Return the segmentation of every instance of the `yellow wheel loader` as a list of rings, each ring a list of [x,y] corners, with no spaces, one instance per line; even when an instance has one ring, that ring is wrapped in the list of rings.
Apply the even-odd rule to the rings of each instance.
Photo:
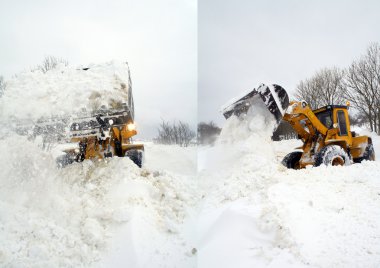
[[[287,93],[281,86],[275,85],[262,85],[237,98],[221,109],[226,119],[233,115],[239,116],[247,112],[252,106],[254,100],[259,98],[263,101],[275,118],[278,124],[282,120],[289,123],[298,134],[303,143],[297,150],[286,155],[282,162],[283,165],[289,168],[296,169],[304,168],[308,165],[318,166],[323,165],[348,165],[352,162],[359,163],[364,160],[375,160],[375,154],[371,138],[367,136],[359,136],[354,132],[351,131],[348,113],[349,106],[335,105],[330,105],[314,110],[313,111],[305,101],[293,101],[289,103],[289,99]]]
[[[92,102],[91,96],[101,96],[94,87],[92,94],[88,100],[83,100],[87,106],[76,112],[70,115],[40,118],[37,122],[33,123],[33,132],[30,138],[42,137],[43,142],[61,148],[57,151],[63,152],[57,159],[58,166],[62,167],[75,162],[81,162],[87,159],[96,160],[115,156],[120,157],[129,157],[137,166],[141,167],[143,163],[144,146],[133,142],[132,137],[137,134],[134,122],[134,105],[132,93],[132,85],[128,66],[126,63],[125,67],[128,75],[128,85],[120,81],[116,75],[111,72],[114,90],[123,90],[123,99],[116,100],[111,98],[107,103],[96,103],[103,98],[97,98]],[[78,72],[87,72],[91,68],[77,69]],[[78,90],[85,86],[79,82]],[[19,127],[18,132],[21,131]]]
[[[70,125],[70,143],[76,145],[74,148],[69,148],[64,150],[65,154],[57,159],[59,166],[64,166],[75,161],[80,162],[86,159],[101,159],[114,156],[123,157],[129,157],[137,166],[142,167],[144,147],[143,144],[136,144],[132,143],[132,137],[137,134],[133,118],[133,113],[127,104],[123,103],[119,109],[115,109],[98,111],[98,113],[92,117],[82,118],[78,118]]]

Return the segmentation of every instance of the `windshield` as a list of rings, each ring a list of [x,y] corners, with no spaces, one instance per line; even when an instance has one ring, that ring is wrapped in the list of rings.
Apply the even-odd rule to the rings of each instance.
[[[331,128],[333,124],[332,118],[332,114],[330,110],[328,110],[316,114],[317,118],[319,119],[322,124],[328,128]]]

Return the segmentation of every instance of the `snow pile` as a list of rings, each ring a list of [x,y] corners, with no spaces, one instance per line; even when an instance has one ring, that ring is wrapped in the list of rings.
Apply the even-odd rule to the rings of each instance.
[[[197,170],[197,148],[193,146],[185,147],[164,145],[148,143],[144,143],[145,149],[148,152],[145,156],[144,162],[150,169],[159,170],[165,170],[170,171],[177,174],[181,174],[189,176],[196,176]]]
[[[345,167],[327,167],[309,168],[302,170],[288,170],[280,164],[282,157],[298,145],[300,141],[271,142],[270,138],[273,125],[272,115],[256,104],[243,121],[233,116],[227,120],[219,142],[215,147],[201,148],[199,152],[199,177],[203,198],[202,209],[200,213],[197,228],[199,242],[198,267],[287,267],[378,267],[380,263],[380,237],[376,234],[380,233],[380,214],[377,209],[380,204],[380,162],[366,162]]]
[[[195,187],[196,161],[196,148],[180,148],[150,145],[146,147],[146,163],[141,170],[128,158],[115,158],[98,161],[86,161],[70,165],[62,169],[57,169],[54,157],[60,153],[59,145],[52,143],[49,151],[44,150],[38,145],[43,143],[40,136],[33,140],[18,135],[12,131],[18,123],[25,130],[41,117],[64,117],[79,113],[79,116],[100,108],[104,104],[107,108],[125,102],[131,106],[132,102],[128,65],[124,63],[111,62],[99,65],[92,65],[82,68],[60,66],[45,73],[39,71],[27,72],[18,75],[7,83],[7,90],[0,100],[0,119],[5,125],[0,131],[0,227],[0,267],[179,267],[194,266],[195,258],[194,243],[190,226],[198,198]],[[16,128],[18,134],[23,132]]]
[[[0,267],[81,267],[85,266],[122,267],[150,267],[171,264],[181,266],[193,262],[191,251],[194,247],[186,234],[186,221],[196,201],[193,177],[147,168],[139,169],[127,158],[114,158],[107,161],[96,162],[89,161],[73,164],[63,169],[58,169],[51,155],[43,151],[34,144],[23,137],[15,136],[0,139],[0,148],[3,152],[0,156]],[[118,237],[122,237],[123,241],[118,241]]]
[[[129,73],[128,64],[119,62],[113,61],[107,63],[98,65],[92,64],[85,68],[60,65],[55,68],[44,73],[39,70],[24,72],[7,81],[7,89],[0,100],[0,113],[3,117],[3,120],[12,117],[20,119],[37,119],[41,117],[60,116],[65,116],[85,111],[90,112],[97,109],[103,105],[107,107],[118,102],[128,102],[130,92],[129,83]]]

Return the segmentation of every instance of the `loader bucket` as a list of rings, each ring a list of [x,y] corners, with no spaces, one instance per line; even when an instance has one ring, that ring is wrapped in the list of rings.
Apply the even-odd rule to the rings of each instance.
[[[289,104],[289,98],[287,93],[283,87],[274,84],[269,86],[262,84],[256,89],[250,90],[235,98],[228,103],[222,107],[222,113],[226,119],[233,115],[239,116],[247,112],[254,102],[254,100],[261,98],[264,103],[268,109],[273,115],[278,123],[280,122]]]

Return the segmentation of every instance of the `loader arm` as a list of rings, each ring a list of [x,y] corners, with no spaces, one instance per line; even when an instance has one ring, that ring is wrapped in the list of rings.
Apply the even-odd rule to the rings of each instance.
[[[292,101],[287,109],[284,114],[283,119],[291,124],[294,129],[300,136],[304,141],[308,140],[315,136],[316,132],[320,133],[325,137],[329,129],[324,125],[323,125],[308,105],[303,101]]]

